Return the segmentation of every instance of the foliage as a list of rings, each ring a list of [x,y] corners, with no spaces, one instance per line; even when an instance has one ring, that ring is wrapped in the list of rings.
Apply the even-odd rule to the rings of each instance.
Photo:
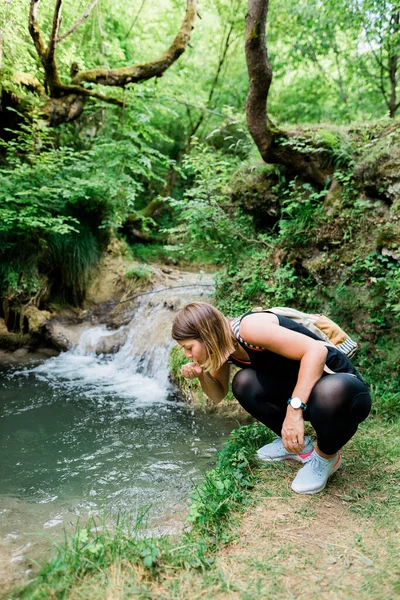
[[[254,423],[233,431],[229,439],[219,454],[216,468],[205,475],[204,481],[196,490],[192,498],[189,515],[189,520],[194,524],[197,532],[212,535],[214,542],[218,542],[226,527],[226,521],[230,514],[233,506],[238,506],[246,501],[248,490],[253,487],[254,477],[251,470],[255,460],[254,455],[256,450],[263,445],[273,440],[273,435],[267,428],[259,423]]]
[[[148,280],[152,277],[153,271],[149,265],[140,264],[132,267],[126,271],[126,277],[129,279],[135,279]]]
[[[3,275],[0,293],[11,294],[25,289],[26,294],[34,293],[42,274],[48,274],[53,293],[75,303],[81,302],[92,269],[97,263],[108,241],[110,232],[119,228],[128,215],[135,215],[146,187],[160,185],[162,171],[168,168],[169,160],[149,143],[154,139],[166,139],[161,134],[156,136],[137,102],[137,114],[133,111],[125,116],[125,122],[121,127],[118,111],[110,112],[98,136],[92,140],[84,129],[74,141],[74,145],[68,144],[70,126],[57,133],[57,143],[52,132],[46,129],[38,118],[24,124],[13,140],[3,146],[7,148],[6,162],[0,169],[0,230],[1,254],[0,271]],[[132,131],[130,123],[133,119],[141,125]]]
[[[252,309],[257,306],[261,306],[266,309],[273,306],[290,306],[298,308],[307,304],[311,306],[314,295],[310,287],[311,281],[302,279],[302,288],[299,287],[300,277],[293,265],[288,264],[280,266],[274,266],[270,253],[263,250],[259,250],[246,257],[246,260],[238,262],[219,272],[216,279],[217,287],[215,297],[219,308],[228,315],[235,316]]]
[[[287,186],[280,190],[276,190],[282,199],[282,203],[281,218],[279,222],[279,231],[282,242],[288,241],[299,246],[307,244],[316,228],[322,212],[323,206],[322,204],[327,192],[326,190],[315,191],[310,184],[306,183],[299,185],[295,180],[291,180]]]
[[[324,2],[284,0],[278,3],[271,3],[267,38],[269,54],[275,75],[268,106],[272,119],[281,123],[345,123],[382,117],[387,111],[387,101],[390,94],[389,59],[398,53],[398,31],[395,24],[396,4],[387,0],[346,0]],[[219,0],[202,4],[201,18],[195,22],[192,45],[158,83],[144,83],[135,93],[146,93],[149,99],[149,110],[158,130],[162,130],[174,139],[173,158],[186,142],[187,134],[201,118],[199,133],[203,137],[221,126],[221,117],[230,111],[243,116],[248,84],[243,51],[245,0]],[[160,55],[171,41],[181,20],[184,6],[174,0],[158,0],[156,19],[152,8],[145,3],[138,7],[119,1],[102,0],[76,30],[57,45],[57,59],[62,81],[68,84],[71,64],[76,63],[79,69],[122,67],[135,63],[139,64]],[[11,83],[14,73],[28,73],[41,79],[42,71],[27,30],[28,8],[24,0],[14,0],[3,4],[0,10],[0,27],[3,32],[4,72]],[[61,35],[74,25],[83,9],[76,0],[64,2]],[[46,38],[51,30],[54,1],[41,2],[39,17]],[[215,89],[211,92],[217,71],[220,75]],[[130,102],[128,86],[123,99]],[[227,43],[227,36],[230,25],[233,29]],[[232,141],[242,139],[234,133]],[[227,53],[222,61],[225,45]]]
[[[183,164],[184,174],[194,184],[186,190],[183,199],[170,199],[169,203],[177,215],[178,225],[168,230],[169,235],[174,236],[174,246],[168,247],[170,251],[175,251],[178,255],[184,255],[188,248],[196,249],[196,253],[207,251],[211,253],[215,262],[229,262],[242,252],[253,232],[251,219],[240,211],[229,202],[228,191],[228,183],[238,160],[222,154],[213,150],[208,146],[194,142],[191,154],[186,157]]]
[[[382,116],[389,110],[392,87],[390,68],[391,57],[398,55],[399,37],[397,4],[386,0],[341,0],[337,2],[299,1],[286,0],[271,5],[269,17],[268,46],[274,74],[274,81],[269,102],[272,115],[278,114],[282,120],[293,122],[348,122]],[[399,94],[398,79],[394,83],[395,94]],[[297,98],[295,107],[292,102],[293,95]],[[288,74],[288,63],[292,68]]]

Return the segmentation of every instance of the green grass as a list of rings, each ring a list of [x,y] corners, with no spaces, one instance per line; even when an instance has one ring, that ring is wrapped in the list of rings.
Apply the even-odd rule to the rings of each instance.
[[[126,272],[126,277],[129,279],[146,281],[150,280],[153,274],[153,270],[149,265],[145,264],[139,264],[129,268]]]

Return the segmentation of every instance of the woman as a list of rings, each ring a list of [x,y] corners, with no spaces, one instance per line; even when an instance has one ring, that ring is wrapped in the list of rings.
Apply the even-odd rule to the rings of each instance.
[[[233,377],[232,390],[234,395],[247,412],[266,425],[277,434],[278,438],[258,451],[259,458],[267,461],[296,460],[304,464],[297,474],[291,487],[297,493],[312,494],[323,490],[329,477],[341,466],[339,450],[355,433],[359,425],[368,415],[371,405],[371,398],[365,382],[346,356],[291,319],[267,311],[246,313],[234,320],[226,318],[219,310],[206,302],[195,302],[185,306],[177,315],[173,323],[172,336],[184,349],[186,358],[193,361],[182,366],[182,375],[189,379],[198,378],[205,394],[216,404],[228,394],[231,362],[242,369]],[[309,437],[304,436],[304,420],[310,421],[317,434],[317,444],[314,448]]]

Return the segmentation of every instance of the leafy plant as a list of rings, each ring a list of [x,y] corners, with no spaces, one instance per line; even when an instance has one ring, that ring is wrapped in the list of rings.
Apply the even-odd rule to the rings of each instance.
[[[327,190],[315,191],[310,184],[306,183],[299,185],[295,180],[291,180],[287,186],[280,190],[282,198],[282,217],[279,222],[279,229],[281,240],[289,240],[291,244],[299,246],[307,244],[311,234],[316,229],[322,210],[322,202],[326,195]]]
[[[169,251],[174,251],[179,255],[183,255],[190,249],[200,252],[211,253],[216,263],[226,263],[238,256],[251,241],[253,230],[251,219],[230,203],[228,183],[233,171],[237,166],[237,159],[224,156],[203,144],[195,142],[190,155],[186,156],[183,165],[183,171],[186,177],[193,182],[184,195],[183,199],[170,199],[169,203],[174,210],[178,221],[178,225],[167,230],[169,235],[174,237],[174,246],[167,247]]]

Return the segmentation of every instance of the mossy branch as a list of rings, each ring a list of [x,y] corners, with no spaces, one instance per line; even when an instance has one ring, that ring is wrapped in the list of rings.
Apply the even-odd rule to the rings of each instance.
[[[130,83],[137,83],[155,77],[161,77],[164,73],[179,57],[185,50],[189,43],[196,15],[196,0],[187,0],[187,8],[183,23],[171,46],[160,57],[149,62],[117,69],[96,69],[79,72],[73,77],[71,85],[66,85],[61,82],[56,61],[56,51],[57,43],[73,32],[90,12],[97,2],[92,3],[83,16],[65,35],[59,36],[63,0],[56,0],[51,34],[47,47],[37,21],[37,17],[40,0],[30,0],[29,25],[29,31],[37,53],[40,59],[45,72],[45,86],[49,98],[42,110],[50,125],[55,126],[78,118],[83,111],[86,97],[91,97],[105,102],[123,107],[125,102],[116,98],[110,98],[98,92],[86,88],[82,84],[87,83],[123,87]]]
[[[131,83],[136,83],[147,80],[154,77],[161,77],[164,73],[180,56],[185,50],[189,43],[196,15],[196,0],[188,0],[185,18],[181,27],[171,46],[159,57],[146,63],[115,69],[95,69],[79,72],[74,78],[72,84],[92,83],[112,86],[123,87]]]

